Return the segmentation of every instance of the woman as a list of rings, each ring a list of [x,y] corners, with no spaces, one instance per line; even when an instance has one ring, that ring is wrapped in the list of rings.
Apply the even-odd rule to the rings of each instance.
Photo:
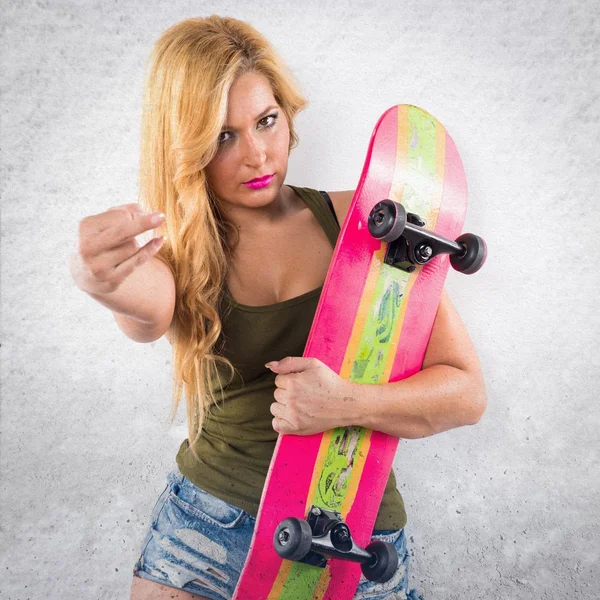
[[[348,424],[363,425],[405,438],[417,438],[478,421],[486,406],[485,392],[479,362],[461,320],[444,293],[421,372],[405,380],[387,385],[358,386],[342,379],[320,361],[301,357],[339,230],[353,196],[353,191],[325,193],[284,184],[290,152],[297,142],[293,119],[307,105],[279,57],[257,30],[235,19],[214,16],[180,22],[163,33],[152,51],[145,87],[140,174],[140,201],[152,214],[148,215],[136,204],[115,207],[80,222],[80,250],[73,262],[72,273],[79,286],[112,311],[124,334],[138,342],[151,342],[165,335],[173,346],[174,366],[173,416],[185,391],[189,434],[177,454],[177,464],[155,506],[134,574],[130,598],[230,598],[247,554],[264,481],[278,433],[305,435]],[[406,514],[392,473],[378,516],[374,536],[394,542],[401,560],[397,576],[383,586],[362,580],[356,598],[417,598],[416,592],[407,590]],[[152,228],[164,234],[139,247],[134,237]],[[343,397],[355,397],[351,414]]]

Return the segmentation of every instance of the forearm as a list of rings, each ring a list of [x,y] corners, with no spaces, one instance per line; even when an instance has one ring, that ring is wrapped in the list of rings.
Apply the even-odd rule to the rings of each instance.
[[[486,404],[485,386],[480,370],[466,371],[443,364],[436,364],[425,369],[406,379],[386,384],[351,384],[351,395],[355,409],[352,413],[353,424],[380,431],[407,439],[424,437],[460,426],[477,423],[484,411]]]
[[[76,284],[95,300],[105,307],[112,311],[118,322],[124,317],[152,326],[164,321],[168,313],[172,314],[174,298],[174,282],[171,270],[164,262],[156,258],[151,259],[139,267],[125,279],[114,292],[100,294],[88,292],[79,282],[83,280],[83,268],[77,256],[71,256],[71,273]]]

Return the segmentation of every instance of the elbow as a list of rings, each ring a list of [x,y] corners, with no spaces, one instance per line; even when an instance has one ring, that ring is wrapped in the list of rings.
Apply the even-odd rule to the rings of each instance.
[[[470,425],[475,425],[479,422],[485,411],[487,404],[487,400],[484,394],[484,396],[478,399],[474,401],[473,406],[471,413],[470,418],[467,424]]]
[[[469,419],[467,424],[474,425],[478,423],[483,415],[487,407],[487,397],[484,380],[481,373],[478,374],[473,383],[473,387],[470,394],[471,400],[471,409],[469,412]]]
[[[135,337],[131,337],[135,342],[145,344],[152,344],[159,340],[163,337],[167,337],[162,329],[154,330],[155,331],[142,332]]]
[[[115,312],[113,312],[114,317],[120,329],[127,337],[135,342],[144,344],[153,343],[162,337],[166,332],[164,323],[160,325],[153,324]]]

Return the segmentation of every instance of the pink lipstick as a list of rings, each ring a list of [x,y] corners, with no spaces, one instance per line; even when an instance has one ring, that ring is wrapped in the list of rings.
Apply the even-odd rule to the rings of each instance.
[[[251,189],[261,189],[268,186],[274,178],[274,174],[263,177],[254,179],[244,183],[245,186]]]

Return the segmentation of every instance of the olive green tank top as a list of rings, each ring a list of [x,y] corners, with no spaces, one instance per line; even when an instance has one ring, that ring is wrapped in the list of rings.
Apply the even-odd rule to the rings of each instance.
[[[299,296],[268,306],[248,306],[239,304],[225,293],[223,301],[222,322],[223,355],[231,361],[237,371],[232,381],[223,388],[222,400],[207,413],[202,433],[195,448],[202,461],[197,461],[189,450],[189,439],[183,442],[176,457],[177,465],[185,477],[204,490],[256,516],[264,484],[278,435],[273,429],[270,408],[273,400],[275,374],[265,367],[265,363],[289,356],[302,356],[323,286]],[[406,524],[406,514],[402,498],[396,487],[396,478],[391,472],[375,525],[376,530],[400,529]],[[334,247],[341,228],[322,195],[315,189],[290,186],[312,211]],[[222,370],[223,380],[229,381],[229,371]]]

